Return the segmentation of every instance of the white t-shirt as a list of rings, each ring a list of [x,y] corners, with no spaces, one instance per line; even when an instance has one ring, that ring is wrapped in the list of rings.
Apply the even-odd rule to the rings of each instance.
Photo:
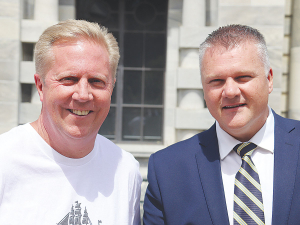
[[[101,135],[97,135],[94,148],[87,156],[79,159],[68,158],[58,153],[45,142],[29,123],[17,127],[6,133],[0,135],[0,224],[11,225],[21,224],[52,225],[87,224],[100,225],[123,225],[140,224],[140,189],[142,180],[139,170],[139,164],[130,153],[123,150]]]

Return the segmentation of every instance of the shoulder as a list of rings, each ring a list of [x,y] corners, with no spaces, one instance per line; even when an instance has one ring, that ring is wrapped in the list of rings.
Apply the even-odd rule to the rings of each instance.
[[[291,119],[285,118],[277,114],[273,111],[275,127],[275,129],[282,129],[286,131],[287,132],[295,131],[300,132],[300,121]]]
[[[179,158],[187,156],[191,154],[195,154],[200,148],[201,150],[201,145],[204,145],[211,140],[216,140],[216,136],[215,125],[212,126],[212,127],[207,130],[197,134],[190,138],[176,143],[165,148],[151,155],[152,157],[157,158],[168,158],[171,154],[172,156],[173,157],[179,157]]]
[[[95,145],[97,145],[101,155],[107,159],[108,160],[113,161],[117,161],[120,168],[121,167],[126,167],[127,169],[139,171],[139,163],[134,157],[132,154],[122,149],[114,143],[108,139],[98,134],[96,138]]]
[[[21,125],[14,128],[7,132],[0,135],[0,150],[1,152],[5,151],[9,151],[11,152],[12,150],[20,148],[22,146],[24,146],[24,141],[28,141],[31,139],[27,137],[30,136],[31,131],[30,126],[30,124],[24,124],[26,125]]]

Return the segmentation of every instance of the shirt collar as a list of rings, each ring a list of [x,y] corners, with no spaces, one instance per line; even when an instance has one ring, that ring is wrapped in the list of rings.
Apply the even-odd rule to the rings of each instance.
[[[267,119],[264,125],[249,141],[254,143],[261,148],[269,151],[273,153],[274,151],[274,117],[270,107],[268,107],[269,109],[269,114]],[[217,121],[216,122],[216,130],[218,141],[219,147],[220,159],[223,160],[231,151],[237,144],[241,143],[241,142],[234,138],[222,129]]]

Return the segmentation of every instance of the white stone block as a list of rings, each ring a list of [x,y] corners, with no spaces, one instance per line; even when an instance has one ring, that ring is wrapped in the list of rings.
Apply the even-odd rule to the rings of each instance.
[[[10,130],[18,125],[17,122],[17,121],[11,123],[7,122],[1,122],[0,120],[0,134],[2,134]]]
[[[41,104],[40,97],[36,87],[35,84],[32,84],[31,97],[31,103],[37,104]]]
[[[291,49],[291,56],[290,61],[291,59],[290,65],[289,88],[289,118],[300,120],[300,100],[299,102],[300,91],[299,87],[300,81],[299,70],[300,72],[300,47],[295,47]]]
[[[14,81],[18,80],[19,74],[19,62],[17,61],[11,61],[3,60],[5,61],[0,61],[0,80],[6,80],[11,81],[15,80]]]
[[[202,89],[202,86],[200,74],[200,69],[194,69],[178,68],[177,84],[177,88],[184,89]]]
[[[19,52],[20,46],[19,40],[0,39],[0,50],[1,48],[0,55],[0,61],[17,61],[19,60],[20,50]]]
[[[7,130],[12,128],[12,126],[17,126],[18,124],[18,105],[16,101],[14,102],[0,102],[0,127],[4,127],[5,128],[1,131],[7,131]]]
[[[75,5],[60,5],[59,8],[59,21],[62,21],[70,19],[76,19],[76,12]]]
[[[168,146],[175,143],[176,141],[175,123],[175,110],[171,110],[173,111],[172,116],[173,121],[172,122],[172,126],[169,126],[165,125],[163,130],[164,130],[163,140],[163,144],[166,146]],[[166,114],[163,115],[165,115],[164,119],[166,118]],[[165,122],[164,124],[166,124]]]
[[[35,0],[34,17],[35,20],[42,21],[58,21],[58,9],[59,1],[57,0],[48,0],[46,1],[42,0]]]
[[[19,89],[18,88],[19,86],[17,82],[7,81],[0,81],[0,102],[18,102]]]
[[[181,28],[180,26],[180,47],[183,48],[196,48],[198,49],[201,43],[205,40],[208,35],[214,31],[218,27],[186,27],[182,26]]]
[[[271,67],[274,69],[282,69],[282,61],[283,49],[282,45],[277,47],[268,46],[268,53],[270,61]]]
[[[184,0],[183,3],[183,10],[182,8],[183,13],[182,18],[182,22],[183,26],[187,26],[198,27],[206,26],[205,25],[206,18],[205,20],[206,11],[205,13],[206,7],[206,0]]]
[[[219,26],[230,24],[243,24],[252,26],[257,25],[284,25],[284,6],[259,6],[255,7],[243,6],[220,6],[219,15]]]
[[[251,0],[251,5],[254,6],[284,6],[285,4],[285,0]]]
[[[0,17],[13,17],[17,19],[19,19],[20,15],[20,10],[21,6],[20,5],[20,1],[18,0],[4,0],[0,1]]]
[[[282,113],[281,112],[281,94],[282,96],[281,89],[279,88],[274,88],[272,92],[269,96],[269,104],[272,109],[278,114]]]
[[[198,49],[184,48],[182,49],[180,49],[180,66],[183,68],[199,68],[199,56]]]
[[[292,13],[292,0],[285,0],[285,15],[291,15]],[[298,1],[296,0],[295,0],[293,1]]]
[[[144,158],[138,157],[136,157],[136,159],[139,163],[140,167],[140,172],[143,179],[143,180],[147,180],[147,176],[148,162],[148,157],[142,157]]]
[[[285,36],[284,38],[283,45],[283,54],[288,55],[290,52],[290,40],[291,40],[289,36]]]
[[[29,83],[34,84],[35,65],[34,62],[28,61],[22,61],[21,64],[20,69],[20,82],[23,83]]]
[[[145,195],[147,189],[148,183],[147,181],[143,181],[141,185],[141,196],[140,201],[142,201],[143,203]]]
[[[178,129],[176,133],[177,133],[177,140],[175,141],[180,141],[185,140],[201,132],[203,130],[188,130]]]
[[[178,107],[182,109],[204,109],[204,104],[203,91],[201,90],[191,90],[179,89],[178,92]]]
[[[282,46],[284,36],[283,33],[283,29],[284,29],[282,25],[276,26],[255,25],[254,25],[253,27],[257,29],[261,32],[265,39],[266,43],[268,47],[281,46]]]
[[[168,20],[172,20],[173,21],[181,24],[182,22],[182,11],[176,10],[172,10],[172,9],[168,11]]]
[[[172,70],[177,69],[179,62],[179,50],[178,52],[179,44],[179,32],[178,23],[176,26],[172,27],[168,27],[167,43],[166,62],[166,70]]]
[[[274,68],[273,71],[273,87],[276,88],[281,88],[282,84],[282,71],[283,70],[279,69]]]
[[[176,107],[177,101],[177,71],[176,69],[174,70],[170,70],[166,71],[165,78],[165,107],[169,109],[172,108]]]
[[[39,116],[41,111],[42,106],[41,102],[40,104],[22,103],[21,102],[20,107],[19,122],[20,124],[24,124],[30,122],[32,122],[38,119]]]
[[[290,35],[291,33],[291,18],[289,17],[285,17],[284,22],[284,35]]]
[[[126,151],[130,152],[134,157],[139,158],[144,157],[148,157],[153,153],[166,147],[165,145],[161,145],[151,144],[152,145],[146,144],[134,144],[120,143],[116,143],[118,146]]]
[[[234,6],[240,5],[238,6],[243,5],[241,6],[247,5],[251,5],[251,0],[219,0],[219,5],[221,6],[236,5]]]
[[[45,29],[52,25],[56,24],[58,22],[56,21],[46,21],[28,20],[22,20],[21,23],[21,41],[24,42],[28,42],[33,43],[37,42],[40,36]]]
[[[285,112],[288,111],[287,103],[288,99],[288,97],[287,93],[282,93],[281,96],[281,112]]]
[[[283,74],[282,77],[282,82],[281,89],[282,93],[287,93],[288,91],[288,75],[287,74]]]
[[[19,31],[20,29],[19,20],[16,18],[0,17],[0,28],[1,26],[0,33],[0,38],[6,39],[19,40]]]
[[[211,115],[208,110],[209,109],[195,110],[188,110],[177,108],[176,113],[176,128],[179,129],[188,129],[205,130],[209,128],[215,121],[215,120]]]
[[[169,1],[169,10],[173,10],[171,9],[181,11],[183,7],[183,1],[181,0],[173,0]]]
[[[290,57],[285,55],[284,57],[283,55],[282,62],[283,73],[287,74],[289,71],[289,61]]]

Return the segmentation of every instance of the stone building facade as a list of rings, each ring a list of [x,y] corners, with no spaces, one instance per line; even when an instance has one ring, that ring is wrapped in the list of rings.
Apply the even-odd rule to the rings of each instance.
[[[198,47],[208,34],[218,27],[223,25],[235,23],[250,25],[260,30],[265,36],[274,73],[274,89],[270,97],[269,105],[278,113],[289,118],[300,119],[300,103],[298,99],[300,95],[300,33],[300,1],[296,0],[168,0],[167,5],[165,65],[164,71],[163,94],[161,132],[161,141],[153,142],[141,141],[135,142],[115,141],[120,147],[130,152],[139,160],[144,181],[142,188],[144,192],[147,184],[146,178],[148,158],[150,154],[171,144],[189,137],[210,127],[214,122],[205,105],[200,77],[198,58]],[[33,75],[35,72],[33,58],[33,47],[42,31],[49,26],[65,19],[76,18],[78,0],[0,0],[0,7],[0,134],[16,126],[35,120],[40,113],[41,105],[34,83]],[[113,0],[123,5],[125,0]],[[121,128],[116,125],[116,130]],[[122,80],[122,76],[117,78]]]

